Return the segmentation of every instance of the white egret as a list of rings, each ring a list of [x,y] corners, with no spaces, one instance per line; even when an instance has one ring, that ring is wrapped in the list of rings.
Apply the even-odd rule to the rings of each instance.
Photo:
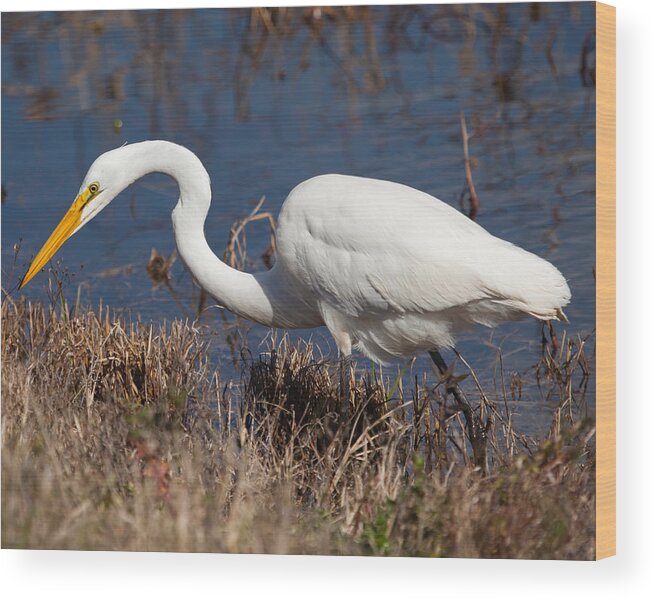
[[[155,172],[171,176],[179,185],[179,199],[171,215],[178,252],[200,285],[224,307],[243,317],[271,327],[307,328],[325,325],[334,338],[340,354],[349,361],[353,347],[378,363],[427,350],[443,374],[447,368],[438,350],[453,347],[455,333],[476,323],[492,327],[503,321],[530,315],[541,320],[564,319],[562,309],[572,297],[564,276],[549,262],[493,235],[449,205],[421,191],[397,183],[343,175],[321,175],[303,182],[291,191],[280,212],[277,233],[277,255],[272,270],[252,275],[229,267],[216,256],[205,239],[204,225],[211,201],[210,177],[199,159],[187,148],[165,141],[146,141],[117,148],[100,156],[88,170],[75,201],[33,261],[20,286],[31,280],[67,239],[102,211],[117,195],[140,177]]]

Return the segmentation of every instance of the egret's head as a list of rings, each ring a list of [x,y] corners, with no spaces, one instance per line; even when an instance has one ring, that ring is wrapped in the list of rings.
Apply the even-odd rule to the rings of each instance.
[[[130,182],[123,182],[118,163],[117,149],[101,155],[93,164],[86,175],[76,198],[69,209],[34,259],[27,272],[21,281],[20,288],[25,285],[41,270],[68,238],[81,228],[107,206],[111,201]]]
[[[161,140],[150,140],[122,146],[99,156],[91,166],[84,179],[77,196],[70,208],[35,258],[23,279],[20,287],[24,286],[40,271],[66,240],[98,214],[123,190],[139,178],[149,173],[156,172],[168,174],[179,182],[183,179],[187,182],[185,189],[189,197],[193,197],[197,203],[204,201],[203,208],[208,209],[211,196],[209,176],[197,157],[189,150],[176,144]]]

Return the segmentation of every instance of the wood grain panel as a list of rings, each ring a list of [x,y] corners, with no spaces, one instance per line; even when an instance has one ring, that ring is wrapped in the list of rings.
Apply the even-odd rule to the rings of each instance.
[[[597,446],[596,517],[597,523],[596,558],[601,559],[616,554],[616,273],[616,44],[616,9],[611,6],[596,2],[596,77],[597,93],[596,116],[596,255],[597,357],[596,362],[597,384]]]

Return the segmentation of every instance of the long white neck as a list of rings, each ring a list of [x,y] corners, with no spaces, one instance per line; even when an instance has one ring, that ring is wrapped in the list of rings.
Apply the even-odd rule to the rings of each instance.
[[[179,188],[179,200],[171,215],[177,247],[180,255],[200,285],[223,306],[237,314],[259,323],[271,326],[286,325],[285,320],[279,313],[280,299],[275,297],[269,272],[256,275],[245,273],[229,267],[216,256],[207,243],[204,232],[204,225],[211,202],[211,188],[209,175],[196,155],[184,147],[165,141],[148,141],[126,146],[120,150],[130,150],[138,156],[138,165],[131,174],[132,181],[152,172],[167,174],[177,181]]]

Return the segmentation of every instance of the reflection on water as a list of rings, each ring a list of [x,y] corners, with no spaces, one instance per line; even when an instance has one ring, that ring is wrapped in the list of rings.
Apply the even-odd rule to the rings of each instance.
[[[85,171],[98,154],[127,142],[159,137],[189,146],[201,157],[212,177],[215,202],[205,228],[210,243],[220,256],[230,239],[230,224],[247,216],[265,195],[263,210],[276,214],[290,188],[317,173],[337,172],[389,179],[422,189],[468,212],[470,194],[465,175],[460,112],[466,116],[471,170],[480,204],[476,220],[491,232],[549,259],[565,274],[573,291],[566,334],[588,336],[595,327],[595,126],[594,7],[591,3],[410,6],[3,14],[2,24],[2,288],[11,290],[76,193]],[[174,184],[161,176],[151,176],[137,183],[59,251],[68,301],[96,305],[101,301],[147,321],[193,316],[207,303],[180,262],[169,261],[164,284],[154,284],[146,269],[151,257],[170,258],[174,249],[169,214],[177,196]],[[460,349],[490,386],[498,374],[498,347],[509,375],[529,373],[541,355],[540,325],[527,321],[473,332],[462,341]],[[211,333],[217,360],[230,372],[234,349],[246,344],[256,353],[268,331],[221,313],[210,301],[201,318]],[[247,257],[264,257],[272,243],[266,219],[248,224]],[[48,299],[46,277],[41,274],[25,291],[31,298]],[[521,397],[547,402],[543,391],[526,383]],[[327,349],[332,348],[327,331],[305,332]],[[426,371],[427,362],[418,360],[408,377]],[[524,417],[545,423],[536,409]],[[267,268],[262,259],[248,268]],[[593,380],[586,399],[593,404]]]

